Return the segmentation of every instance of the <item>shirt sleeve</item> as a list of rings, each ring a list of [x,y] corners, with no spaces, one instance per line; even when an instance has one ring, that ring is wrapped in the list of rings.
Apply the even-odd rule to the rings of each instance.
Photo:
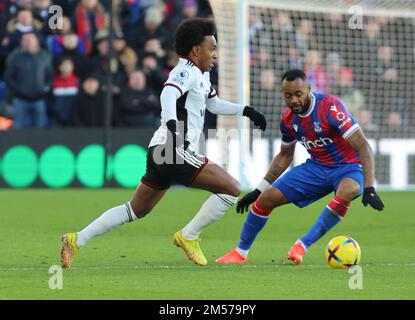
[[[331,104],[328,111],[328,116],[327,116],[329,124],[334,128],[341,134],[344,139],[348,139],[353,133],[357,131],[360,127],[356,120],[353,117],[344,104],[338,99],[334,99]]]
[[[176,102],[179,97],[180,97],[180,93],[176,89],[171,86],[165,86],[160,96],[161,110],[162,108],[161,113],[162,119],[164,119],[166,123],[170,120],[176,120],[177,122],[176,106]]]
[[[216,91],[212,86],[209,94],[206,105],[207,109],[212,113],[220,115],[241,115],[243,114],[244,106],[240,104],[233,103],[225,100],[220,99],[217,95]]]
[[[281,145],[284,146],[289,146],[297,142],[296,138],[292,136],[292,135],[287,128],[287,127],[283,119],[281,119],[280,124],[280,129],[282,136]]]
[[[170,86],[175,88],[180,92],[180,96],[181,96],[186,92],[188,91],[195,85],[197,78],[195,71],[190,68],[182,67],[177,67],[179,68],[175,68],[170,72],[169,77],[165,83],[164,86]]]

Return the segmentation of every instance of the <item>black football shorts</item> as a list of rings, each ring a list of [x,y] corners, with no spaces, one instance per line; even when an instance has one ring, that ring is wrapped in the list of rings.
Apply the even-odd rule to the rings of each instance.
[[[198,175],[208,162],[207,158],[185,149],[181,147],[176,148],[176,159],[175,163],[167,163],[157,155],[164,154],[159,151],[164,147],[160,145],[151,147],[148,149],[146,166],[147,164],[146,173],[142,178],[141,182],[149,187],[158,190],[164,190],[169,188],[173,182],[187,186],[190,186]]]

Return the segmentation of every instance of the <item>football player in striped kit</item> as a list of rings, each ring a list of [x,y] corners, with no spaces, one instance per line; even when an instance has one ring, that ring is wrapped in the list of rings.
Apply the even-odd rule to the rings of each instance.
[[[280,127],[282,138],[281,151],[273,160],[268,173],[255,190],[249,193],[237,203],[237,211],[242,213],[246,211],[251,203],[254,203],[242,228],[239,245],[232,251],[216,260],[219,263],[245,263],[250,249],[256,237],[265,225],[273,209],[291,202],[302,208],[334,191],[334,197],[323,210],[318,219],[306,235],[298,239],[288,252],[288,258],[296,264],[303,262],[303,256],[310,247],[345,217],[352,201],[363,193],[362,201],[365,206],[369,204],[375,209],[381,211],[385,207],[374,189],[374,160],[371,148],[359,125],[344,105],[338,98],[322,93],[313,93],[303,70],[294,69],[286,72],[282,78],[282,91],[287,107],[281,118]],[[296,142],[302,143],[312,158],[281,176],[290,165],[293,159]]]

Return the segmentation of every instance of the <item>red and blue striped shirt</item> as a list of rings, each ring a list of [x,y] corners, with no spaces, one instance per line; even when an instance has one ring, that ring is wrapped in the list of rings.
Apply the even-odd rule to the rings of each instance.
[[[360,163],[360,158],[359,153],[350,146],[347,140],[350,136],[360,128],[357,122],[339,98],[322,93],[312,93],[311,108],[303,115],[294,114],[288,106],[281,118],[280,125],[282,136],[282,146],[290,145],[298,141],[303,145],[311,156],[311,160],[330,165]]]

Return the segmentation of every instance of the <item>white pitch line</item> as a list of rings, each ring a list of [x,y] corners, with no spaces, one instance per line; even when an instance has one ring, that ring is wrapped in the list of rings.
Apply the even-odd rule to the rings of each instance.
[[[71,267],[70,270],[130,270],[128,269],[138,270],[155,269],[153,270],[161,269],[159,270],[166,269],[176,270],[185,269],[193,269],[197,270],[210,269],[249,269],[264,268],[277,269],[283,267],[298,267],[288,263],[286,264],[264,265],[245,265],[241,266],[229,265],[215,265],[199,267],[194,265],[186,265],[181,266],[177,265],[153,265],[147,266],[143,265],[127,266],[79,266]],[[388,267],[415,267],[415,263],[398,264],[394,263],[385,263],[381,264],[362,264],[361,268],[381,267],[385,266]],[[0,267],[0,271],[45,271],[49,270],[49,267],[14,267],[4,268]],[[311,265],[308,264],[299,266],[303,270],[306,268],[327,268],[327,265]]]

